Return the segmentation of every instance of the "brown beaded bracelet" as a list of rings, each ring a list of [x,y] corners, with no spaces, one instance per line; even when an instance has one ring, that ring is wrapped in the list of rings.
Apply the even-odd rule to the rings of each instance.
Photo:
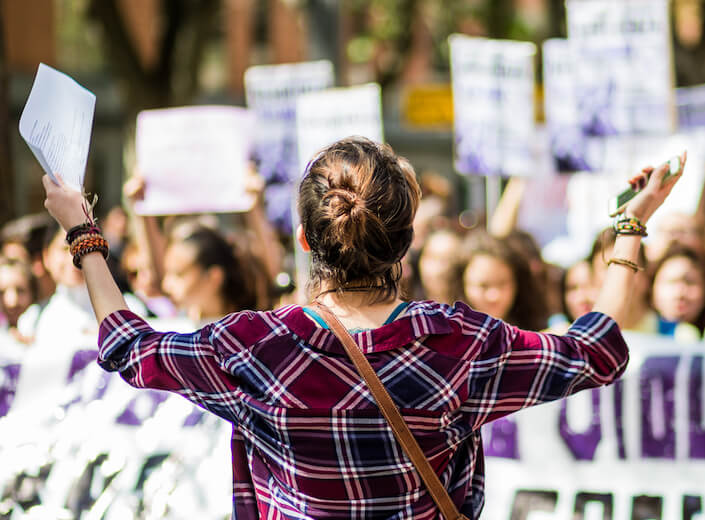
[[[98,251],[107,259],[109,255],[109,247],[108,243],[102,235],[96,234],[91,234],[87,238],[77,241],[74,247],[71,248],[71,253],[73,257],[74,266],[81,270],[81,258],[87,254]]]
[[[89,235],[85,238],[75,241],[70,248],[70,253],[74,256],[83,249],[93,246],[107,246],[107,242],[102,235],[94,234]]]

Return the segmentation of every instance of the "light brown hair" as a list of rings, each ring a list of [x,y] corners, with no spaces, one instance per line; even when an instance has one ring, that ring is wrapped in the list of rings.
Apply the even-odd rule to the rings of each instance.
[[[309,165],[299,188],[298,208],[305,236],[312,252],[311,289],[316,292],[324,281],[340,292],[360,288],[372,288],[371,302],[387,301],[397,296],[401,271],[401,260],[409,248],[413,234],[412,225],[421,194],[413,168],[407,160],[396,155],[388,145],[382,145],[361,137],[350,137],[332,144],[316,156]]]

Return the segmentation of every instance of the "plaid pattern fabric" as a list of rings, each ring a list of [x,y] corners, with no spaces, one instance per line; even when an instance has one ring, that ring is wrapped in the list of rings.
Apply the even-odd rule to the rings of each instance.
[[[132,386],[173,391],[232,423],[233,519],[305,519],[336,518],[355,519],[438,519],[436,507],[336,337],[309,318],[300,306],[287,306],[271,312],[238,312],[191,334],[157,333],[131,311],[114,312],[101,323],[99,364],[109,371],[119,370],[123,378]],[[564,337],[520,330],[459,303],[452,306],[429,302],[412,302],[400,318],[379,328],[353,335],[403,414],[420,445],[459,509],[470,518],[478,518],[483,505],[484,473],[480,425],[522,408],[557,399],[582,389],[609,383],[622,373],[628,360],[628,351],[616,322],[604,314],[591,313],[578,319]]]

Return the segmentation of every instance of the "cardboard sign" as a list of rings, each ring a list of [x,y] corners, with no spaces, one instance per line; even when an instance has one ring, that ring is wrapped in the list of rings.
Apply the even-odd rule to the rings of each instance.
[[[667,134],[675,130],[675,116],[668,8],[668,0],[628,0],[621,2],[606,0],[567,0],[568,34],[573,57],[576,91],[580,123],[583,133],[588,136],[599,136],[641,134]]]
[[[301,95],[297,101],[297,124],[299,168],[302,173],[306,166],[316,153],[326,146],[340,139],[355,135],[366,137],[374,141],[383,142],[383,135],[381,101],[381,90],[379,85],[371,83],[354,87],[331,89]]]
[[[456,34],[450,37],[451,69],[454,106],[455,164],[457,171],[467,174],[494,175],[528,175],[534,171],[534,160],[531,143],[534,132],[534,68],[535,46],[531,43],[474,38]]]
[[[183,214],[209,212],[236,212],[250,209],[254,201],[251,195],[245,192],[245,182],[255,122],[253,114],[246,109],[228,106],[197,106],[143,111],[138,115],[136,137],[137,166],[146,183],[145,199],[135,204],[136,213],[143,215]]]
[[[330,88],[334,83],[334,72],[332,63],[328,61],[316,61],[288,64],[259,66],[251,67],[246,71],[244,79],[246,91],[247,105],[256,113],[258,122],[255,138],[255,153],[261,175],[269,182],[292,182],[300,177],[299,162],[297,156],[296,103],[299,96],[305,93]]]

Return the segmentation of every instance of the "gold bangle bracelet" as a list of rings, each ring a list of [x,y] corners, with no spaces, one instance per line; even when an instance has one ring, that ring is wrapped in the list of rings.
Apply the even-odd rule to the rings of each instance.
[[[616,258],[612,258],[607,262],[608,266],[612,264],[622,265],[631,269],[635,272],[644,270],[644,268],[640,266],[636,263],[632,261],[626,259]]]

